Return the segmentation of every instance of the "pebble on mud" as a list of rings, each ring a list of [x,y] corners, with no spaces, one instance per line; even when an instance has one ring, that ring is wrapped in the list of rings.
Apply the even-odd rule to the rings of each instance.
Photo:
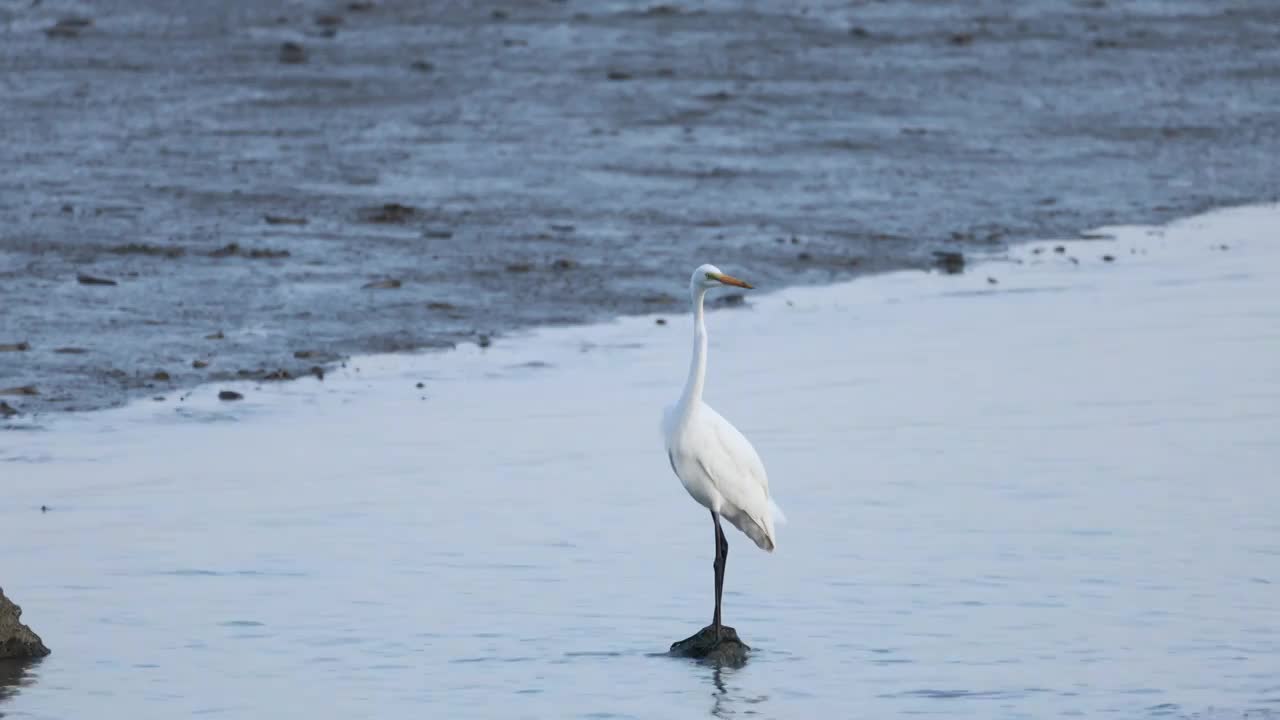
[[[552,262],[552,267],[556,270],[569,270],[578,267],[578,263],[572,259],[562,258]]]
[[[613,81],[622,81],[629,80],[633,77],[630,73],[619,70],[611,70],[606,74],[607,79]]]
[[[999,281],[994,277],[988,276],[987,279],[987,283],[991,285],[996,285]]]
[[[192,367],[196,369],[202,369],[208,367],[209,361],[197,359],[192,361]]]
[[[308,372],[319,380],[323,381],[325,376],[325,371],[322,367],[318,366],[312,366]]]
[[[420,382],[419,382],[414,386],[419,389],[420,389],[424,388],[424,383]]]
[[[402,282],[398,279],[383,279],[385,280],[372,281],[367,283],[362,286],[362,289],[397,289],[402,287]]]
[[[89,350],[79,347],[61,347],[53,349],[53,352],[57,354],[86,354]]]
[[[1104,262],[1113,262],[1115,259],[1114,255],[1106,254],[1101,257]]]
[[[52,26],[45,30],[46,35],[51,38],[74,38],[79,37],[81,31],[93,25],[93,21],[89,18],[77,17],[72,16],[60,19]]]
[[[417,214],[417,208],[393,202],[384,204],[380,207],[366,208],[362,214],[365,220],[372,223],[389,224],[402,224]]]
[[[267,214],[264,217],[265,222],[272,225],[295,225],[302,226],[308,224],[308,219],[303,217],[280,216]]]
[[[218,398],[223,401],[235,401],[243,399],[244,396],[239,392],[228,390],[219,391]]]
[[[481,334],[478,337],[476,342],[479,347],[484,348],[488,347],[493,343],[488,335]]]
[[[658,325],[666,325],[668,321],[664,318],[656,318],[655,320],[655,324]]]
[[[27,351],[31,348],[28,342],[23,341],[23,342],[4,344],[0,344],[0,352],[22,352]]]
[[[212,258],[222,258],[234,256],[240,256],[252,259],[276,259],[290,256],[290,252],[286,250],[279,250],[255,248],[246,250],[237,243],[231,243],[208,254]]]
[[[965,258],[963,253],[955,251],[934,251],[933,254],[937,264],[946,274],[958,274],[963,272],[965,265]]]
[[[214,340],[221,340],[226,338],[224,334],[221,330],[214,333],[205,336],[205,339]]]
[[[112,247],[109,251],[114,254],[127,255],[141,255],[161,257],[172,259],[185,255],[185,250],[180,247],[164,247],[142,243],[128,243],[128,244]]]
[[[745,296],[740,293],[733,293],[731,294],[723,295],[710,301],[708,304],[714,307],[735,307],[745,305]]]
[[[299,44],[294,42],[285,42],[280,46],[278,58],[280,63],[287,64],[301,64],[307,62],[308,57],[305,48]]]
[[[165,371],[161,370],[154,373],[152,377],[155,381],[167,382],[171,381],[171,376]]]
[[[1054,253],[1063,254],[1066,252],[1065,246],[1059,245],[1053,248]]]
[[[116,286],[118,283],[114,280],[92,276],[85,274],[77,274],[77,280],[80,284],[87,285],[110,286]]]

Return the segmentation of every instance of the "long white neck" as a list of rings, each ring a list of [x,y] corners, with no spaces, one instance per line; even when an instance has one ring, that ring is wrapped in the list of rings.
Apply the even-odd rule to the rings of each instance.
[[[705,378],[707,357],[707,336],[704,315],[704,299],[707,289],[700,287],[691,288],[692,301],[694,312],[694,343],[689,372],[678,406],[681,414],[687,416],[697,404],[701,401]]]

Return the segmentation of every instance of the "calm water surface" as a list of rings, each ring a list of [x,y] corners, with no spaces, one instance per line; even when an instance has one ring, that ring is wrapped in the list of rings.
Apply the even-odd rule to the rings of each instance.
[[[1030,247],[957,278],[905,272],[844,285],[757,295],[751,308],[712,314],[709,400],[756,442],[789,520],[771,557],[731,534],[725,616],[757,650],[745,669],[720,671],[655,654],[710,620],[712,526],[667,468],[658,429],[661,407],[677,395],[689,353],[688,317],[636,318],[601,326],[560,329],[446,355],[365,358],[320,384],[244,387],[245,402],[218,403],[215,387],[89,416],[39,418],[34,428],[0,433],[3,585],[54,651],[0,698],[0,713],[19,718],[324,717],[878,717],[903,713],[982,718],[1078,716],[1273,717],[1280,709],[1280,310],[1275,301],[1280,209],[1254,207],[1158,228],[1118,228],[1116,241],[1068,243],[1064,254]]]

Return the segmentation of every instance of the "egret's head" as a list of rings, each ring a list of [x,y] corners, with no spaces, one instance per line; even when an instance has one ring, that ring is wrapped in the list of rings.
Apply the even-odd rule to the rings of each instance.
[[[691,288],[696,289],[709,289],[724,286],[731,286],[750,289],[754,286],[742,280],[726,274],[719,270],[715,265],[705,264],[698,267],[694,272],[691,279]]]

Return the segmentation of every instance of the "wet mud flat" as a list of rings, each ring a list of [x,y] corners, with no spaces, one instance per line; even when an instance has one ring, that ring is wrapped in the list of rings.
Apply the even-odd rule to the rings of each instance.
[[[5,414],[100,408],[145,395],[169,398],[202,381],[319,376],[347,354],[451,347],[531,325],[577,323],[618,314],[681,311],[688,268],[706,260],[737,269],[766,289],[936,263],[935,251],[982,252],[1024,239],[1070,235],[1097,224],[1162,220],[1216,205],[1274,198],[1280,152],[1280,5],[1264,0],[1198,5],[1156,2],[926,3],[407,2],[185,3],[0,0],[0,383]]]

